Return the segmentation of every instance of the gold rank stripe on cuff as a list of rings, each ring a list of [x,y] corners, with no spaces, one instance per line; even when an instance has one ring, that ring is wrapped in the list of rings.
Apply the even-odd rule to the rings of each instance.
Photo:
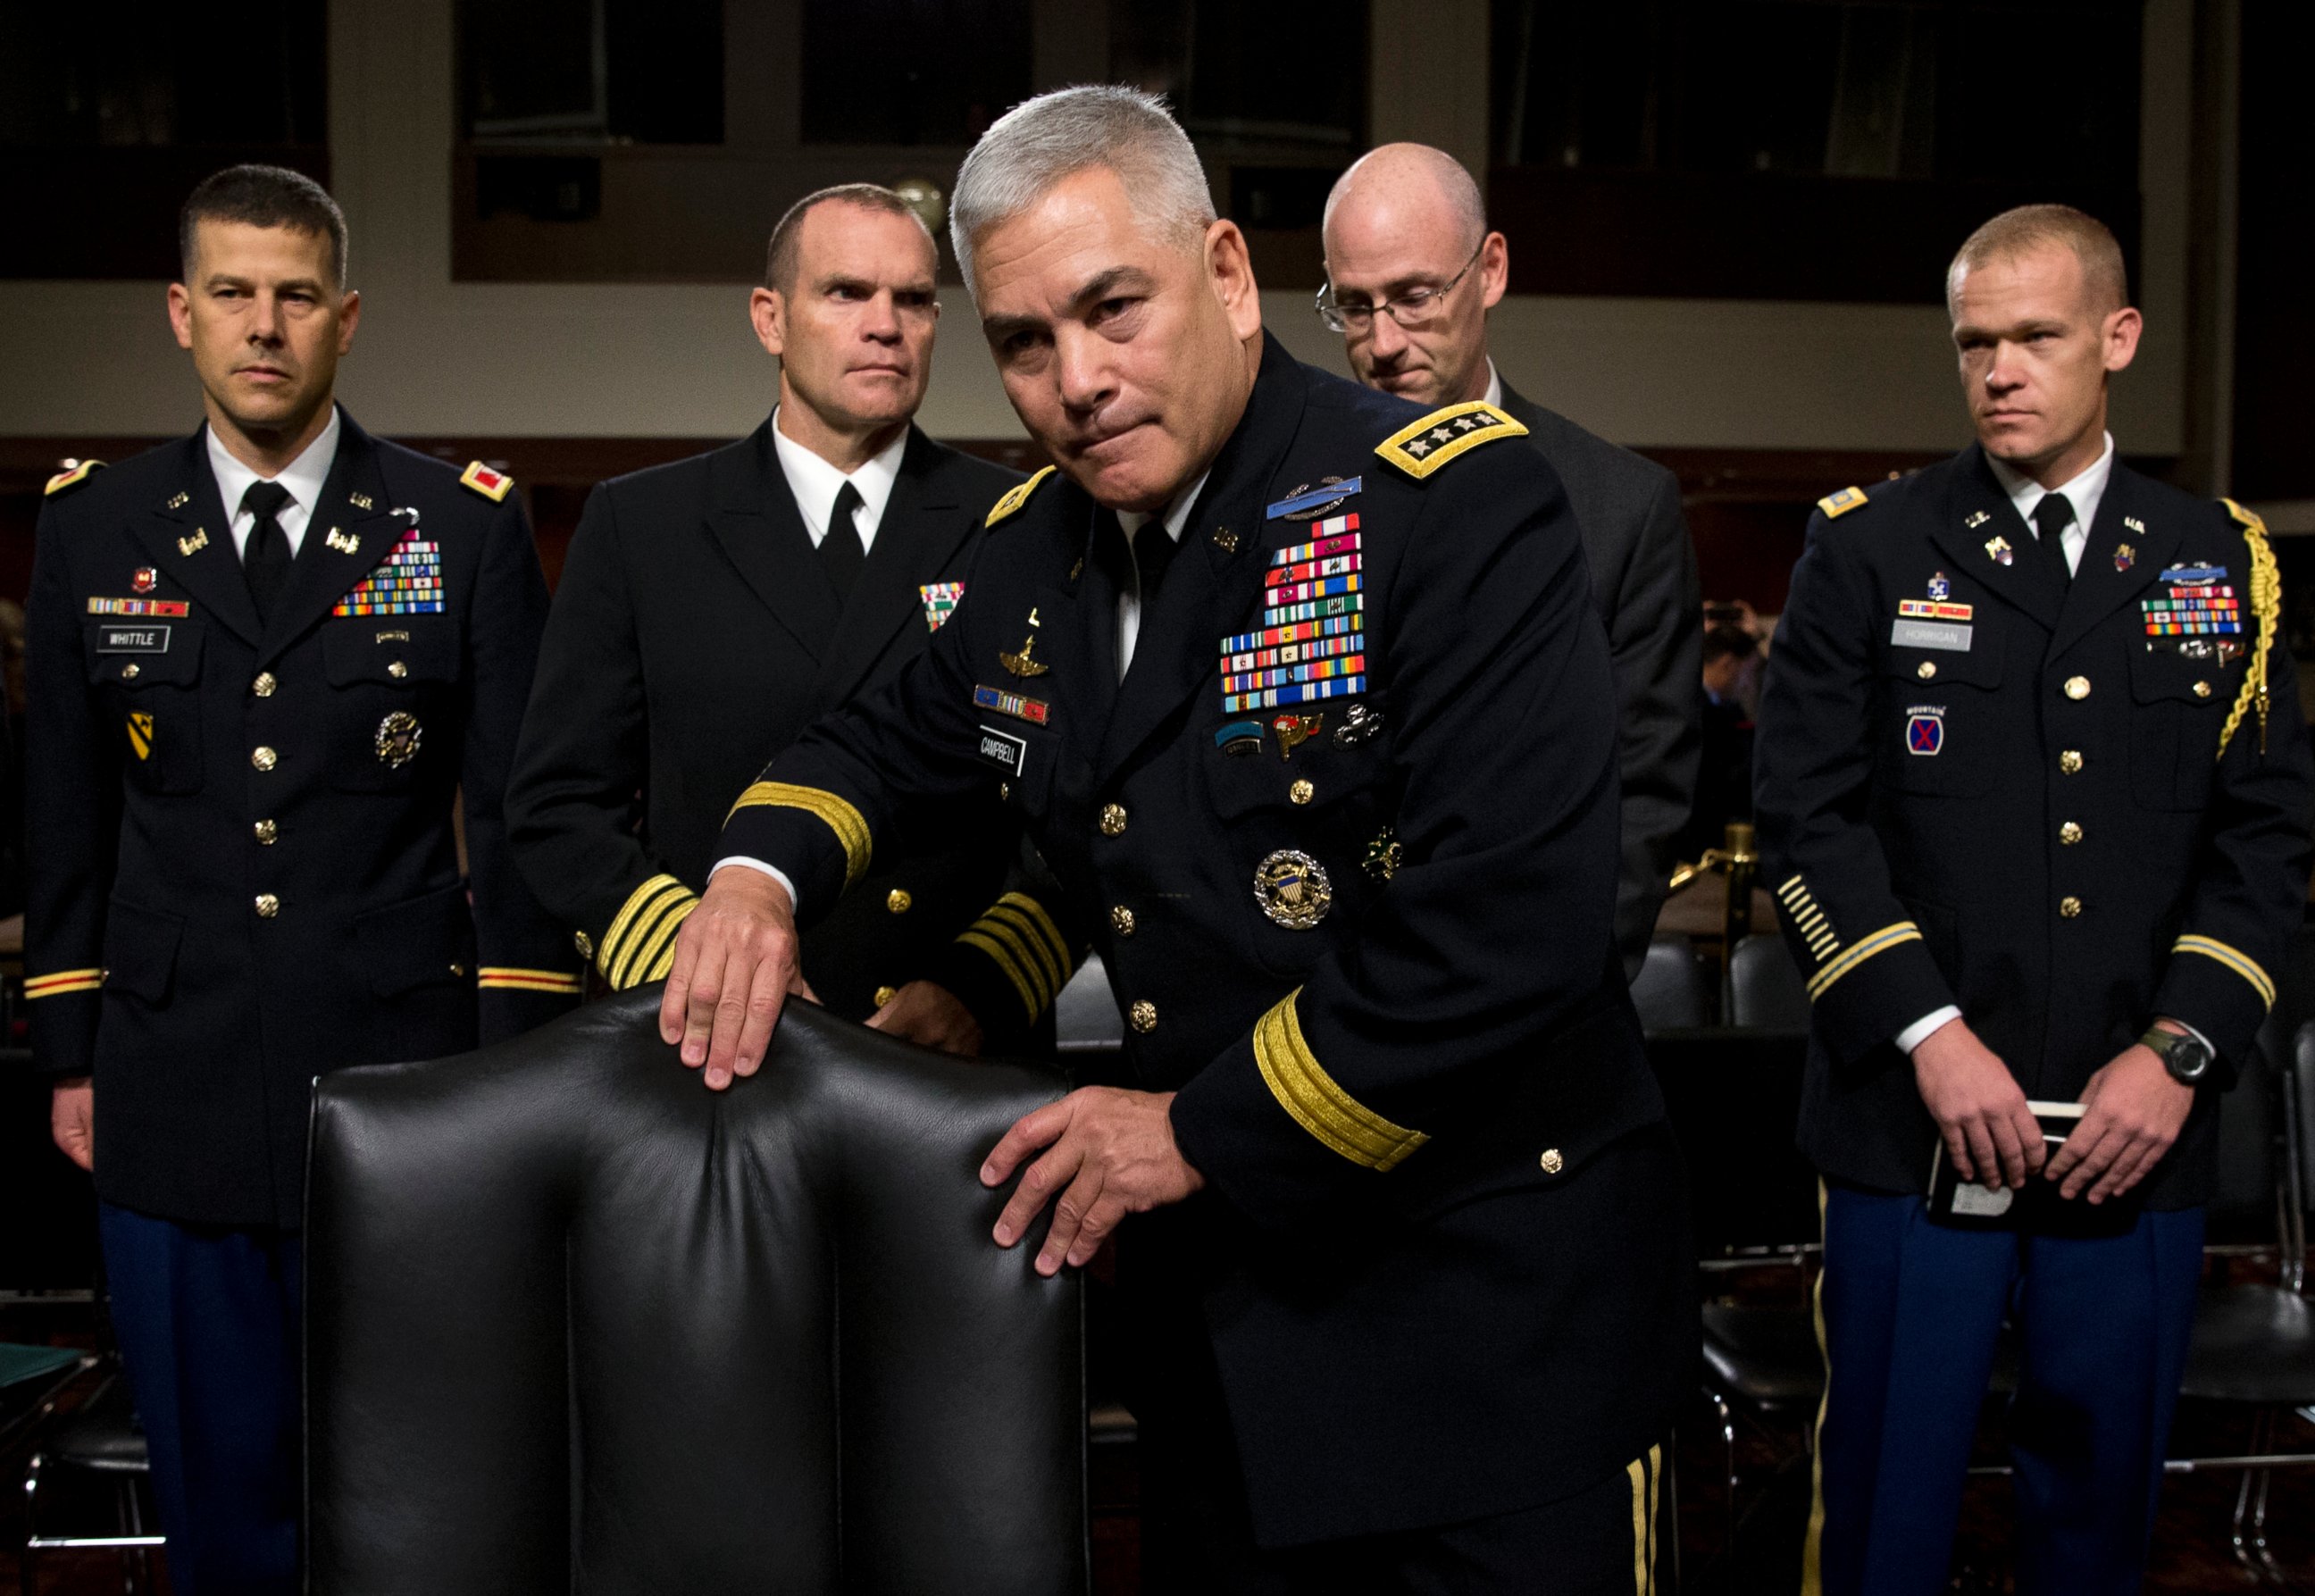
[[[569,996],[581,995],[581,985],[578,975],[556,971],[504,967],[483,966],[478,972],[478,987],[483,989],[519,990]]]
[[[2215,961],[2240,976],[2259,995],[2265,1008],[2271,1009],[2276,998],[2276,989],[2272,980],[2258,962],[2232,946],[2208,936],[2190,934],[2180,936],[2173,944],[2172,952],[2196,953]]]
[[[865,817],[851,802],[826,790],[791,784],[759,781],[746,788],[726,818],[748,807],[763,806],[796,808],[814,815],[829,827],[844,848],[847,860],[847,888],[857,882],[869,867],[873,837]]]
[[[1384,1173],[1429,1140],[1427,1134],[1398,1126],[1358,1102],[1339,1086],[1315,1058],[1300,1030],[1295,1003],[1302,989],[1299,988],[1257,1020],[1253,1035],[1254,1056],[1266,1085],[1286,1112],[1325,1147],[1356,1164]]]
[[[1056,998],[1074,968],[1063,936],[1042,906],[1024,893],[1007,892],[956,940],[989,956],[1015,987],[1033,1024]]]
[[[661,873],[647,879],[626,900],[602,938],[598,950],[598,964],[615,990],[622,990],[664,976],[671,967],[673,943],[677,930],[700,900],[673,876]]]
[[[1813,957],[1821,963],[1839,953],[1839,943],[1831,923],[1806,888],[1802,876],[1796,873],[1776,889],[1776,895],[1794,925],[1808,944]]]
[[[25,980],[24,992],[28,1000],[101,989],[105,978],[105,971],[100,968],[58,971]]]
[[[1903,920],[1872,932],[1823,965],[1807,984],[1807,995],[1814,1002],[1840,980],[1873,957],[1902,944],[1922,940],[1917,924]]]

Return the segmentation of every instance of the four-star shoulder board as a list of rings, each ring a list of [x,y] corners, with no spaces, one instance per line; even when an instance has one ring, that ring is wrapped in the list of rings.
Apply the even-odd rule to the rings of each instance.
[[[1375,454],[1417,480],[1424,479],[1465,452],[1496,439],[1525,436],[1529,429],[1503,411],[1482,401],[1449,405],[1433,412],[1377,445]]]
[[[53,475],[47,481],[44,490],[44,496],[52,495],[84,481],[95,471],[103,467],[106,462],[94,458],[84,460]]]
[[[1007,490],[994,504],[985,519],[984,528],[992,528],[1019,511],[1035,491],[1055,470],[1054,466],[1048,465],[1023,482]]]
[[[493,470],[479,460],[470,462],[459,479],[460,484],[475,492],[494,502],[502,501],[514,485],[514,480],[510,475]]]

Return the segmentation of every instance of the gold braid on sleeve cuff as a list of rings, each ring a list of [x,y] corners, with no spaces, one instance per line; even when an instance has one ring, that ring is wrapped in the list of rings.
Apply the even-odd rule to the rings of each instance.
[[[1923,940],[1916,923],[1901,920],[1870,933],[1843,949],[1836,948],[1829,956],[1823,957],[1819,968],[1807,982],[1806,992],[1812,1002],[1818,1000],[1838,981],[1876,955],[1905,943]]]
[[[1007,892],[956,940],[987,955],[1003,972],[1022,1000],[1029,1021],[1033,1024],[1056,999],[1075,968],[1067,942],[1046,910],[1033,899],[1018,892]]]
[[[28,978],[24,983],[24,995],[28,1000],[102,989],[105,975],[104,970],[93,968],[52,972],[44,976]]]
[[[525,991],[561,996],[580,996],[582,990],[580,975],[566,971],[514,967],[482,966],[478,972],[477,985],[480,989]]]
[[[2272,980],[2258,962],[2231,945],[2213,938],[2189,933],[2179,937],[2173,944],[2173,953],[2191,953],[2213,960],[2239,976],[2254,989],[2260,998],[2264,1008],[2271,1010],[2276,998],[2276,989]]]
[[[674,877],[662,873],[647,878],[628,898],[600,940],[597,962],[615,991],[665,978],[671,969],[677,932],[700,900]]]
[[[748,787],[734,803],[730,814],[755,806],[795,808],[811,813],[829,826],[843,847],[847,861],[847,888],[857,882],[869,867],[873,838],[867,821],[856,806],[837,794],[821,789],[791,784],[759,781]]]
[[[1425,1133],[1400,1127],[1361,1104],[1335,1082],[1311,1052],[1300,1029],[1295,1006],[1300,987],[1262,1016],[1253,1031],[1254,1056],[1266,1085],[1286,1112],[1326,1148],[1353,1162],[1382,1172],[1388,1172],[1429,1139]]]

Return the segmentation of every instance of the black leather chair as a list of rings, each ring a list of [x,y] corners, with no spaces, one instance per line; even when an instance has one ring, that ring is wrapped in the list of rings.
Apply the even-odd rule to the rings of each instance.
[[[1729,966],[1730,1024],[1738,1028],[1800,1034],[1807,1033],[1811,1021],[1809,998],[1799,969],[1780,934],[1755,934],[1738,941]]]
[[[589,1592],[1082,1592],[1087,1578],[1079,1285],[1072,1276],[1041,1281],[1030,1266],[1037,1235],[1008,1252],[989,1239],[1003,1197],[979,1185],[980,1161],[1016,1116],[1060,1095],[1059,1079],[1019,1067],[946,1060],[796,1003],[787,1010],[761,1074],[713,1095],[657,1040],[655,986],[599,1003],[512,1043],[454,1060],[335,1072],[316,1085],[308,1180],[306,1540],[310,1589],[319,1596],[519,1596]]]
[[[1649,1033],[1706,1027],[1714,1024],[1717,1009],[1717,972],[1712,963],[1698,956],[1689,937],[1666,935],[1652,938],[1631,987],[1631,996],[1645,1032]]]

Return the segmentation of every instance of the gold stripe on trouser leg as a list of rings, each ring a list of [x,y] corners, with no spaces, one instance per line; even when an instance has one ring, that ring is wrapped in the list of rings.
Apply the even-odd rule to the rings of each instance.
[[[1657,1513],[1662,1459],[1660,1446],[1653,1446],[1643,1458],[1634,1459],[1627,1467],[1632,1493],[1635,1596],[1653,1596],[1657,1537]]]
[[[1824,1239],[1827,1188],[1822,1176],[1818,1184],[1821,1248],[1818,1276],[1812,1291],[1813,1320],[1815,1336],[1825,1368],[1826,1380],[1812,1436],[1812,1499],[1805,1541],[1801,1586],[1802,1596],[1821,1596],[1823,1589],[1821,1563],[1823,1533],[1825,1513],[1823,1497],[1823,1432],[1830,1392],[1830,1358],[1823,1301],[1825,1258],[1822,1249]]]

